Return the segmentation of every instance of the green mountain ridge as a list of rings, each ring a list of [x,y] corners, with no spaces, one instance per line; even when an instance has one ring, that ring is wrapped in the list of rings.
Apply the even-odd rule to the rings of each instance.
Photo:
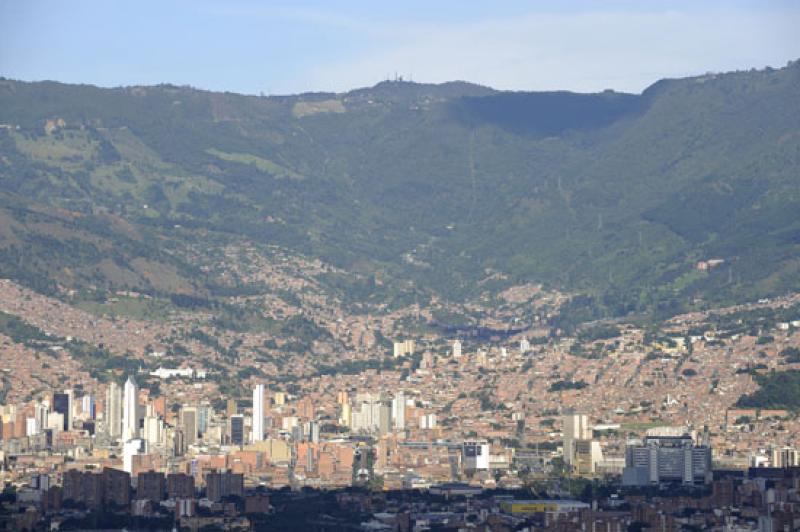
[[[361,274],[382,276],[451,299],[464,299],[515,283],[532,282],[585,295],[590,317],[652,311],[667,314],[690,308],[696,298],[723,303],[800,290],[800,63],[796,61],[785,68],[721,74],[658,82],[639,95],[606,92],[597,94],[505,92],[457,81],[440,85],[388,82],[342,94],[320,93],[274,97],[247,96],[166,85],[109,89],[47,82],[0,81],[0,218],[10,220],[0,231],[0,274],[40,287],[55,284],[126,286],[158,292],[208,293],[210,280],[199,273],[180,249],[207,239],[240,239],[262,245],[275,244]],[[27,204],[54,217],[52,239],[14,206]],[[716,258],[726,262],[707,271],[696,270],[696,262]]]

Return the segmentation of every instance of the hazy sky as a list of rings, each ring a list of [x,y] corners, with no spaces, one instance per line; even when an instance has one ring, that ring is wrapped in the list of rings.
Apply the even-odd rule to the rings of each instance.
[[[281,94],[315,90],[340,91],[373,84],[397,73],[415,81],[436,82],[460,79],[504,89],[527,90],[559,89],[594,91],[609,88],[637,93],[657,79],[728,70],[784,66],[788,60],[800,58],[800,2],[793,0],[662,1],[644,0],[469,1],[465,0],[337,1],[174,0],[84,1],[0,0],[0,76],[28,80],[51,79],[107,86],[162,83],[189,84],[201,88],[249,93]]]

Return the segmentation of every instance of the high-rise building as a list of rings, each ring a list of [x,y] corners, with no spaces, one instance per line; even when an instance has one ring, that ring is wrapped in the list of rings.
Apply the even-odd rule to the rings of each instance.
[[[313,402],[310,397],[305,397],[298,403],[297,410],[298,415],[302,418],[308,420],[313,420],[315,417],[315,406]]]
[[[367,394],[364,401],[360,403],[360,410],[352,412],[351,418],[351,429],[356,432],[362,432],[381,435],[387,434],[391,429],[391,406],[383,401],[380,396],[374,396],[368,397]]]
[[[405,420],[406,400],[404,391],[399,391],[392,401],[392,416],[394,428],[397,430],[405,430]]]
[[[116,469],[105,467],[102,474],[104,489],[104,500],[120,507],[129,507],[131,498],[130,492],[131,488],[131,476],[129,472],[123,471]]]
[[[154,415],[149,415],[144,418],[143,430],[142,437],[147,441],[149,445],[161,445],[164,440],[164,433],[163,424],[160,418],[159,418]]]
[[[452,350],[452,354],[454,358],[460,358],[462,355],[462,344],[460,340],[456,339],[453,343]]]
[[[264,410],[265,388],[263,384],[257,384],[253,391],[253,408],[252,431],[252,441],[255,442],[263,441],[264,437],[264,419],[265,415]]]
[[[575,449],[574,441],[578,440],[592,440],[592,430],[588,423],[588,418],[585,414],[567,413],[563,418],[563,457],[565,464],[572,465],[574,457]]]
[[[95,405],[95,401],[94,396],[86,394],[81,399],[81,414],[83,419],[87,420],[91,420],[95,419],[96,410]]]
[[[234,415],[238,414],[238,402],[232,398],[228,398],[226,405],[226,413],[228,417],[234,416]]]
[[[230,417],[230,439],[232,444],[240,446],[244,444],[244,416],[239,414]]]
[[[194,477],[184,473],[173,473],[167,475],[167,490],[168,498],[173,499],[177,499],[194,498],[195,492]]]
[[[105,410],[104,414],[106,422],[106,429],[109,436],[114,439],[119,438],[122,433],[122,392],[119,386],[116,382],[111,382],[107,388]]]
[[[148,500],[154,503],[158,503],[165,499],[166,491],[166,480],[164,472],[151,471],[145,472],[139,472],[137,478],[136,498],[139,500]]]
[[[520,348],[520,354],[523,355],[527,353],[530,349],[530,343],[526,337],[523,337],[520,341],[519,350]]]
[[[123,405],[122,430],[122,436],[123,442],[137,438],[139,434],[139,416],[138,393],[138,387],[133,376],[129,376],[124,386]]]
[[[349,395],[347,391],[340,391],[338,392],[337,393],[337,404],[342,405],[349,403]]]
[[[196,407],[182,407],[180,414],[180,426],[182,427],[185,440],[185,445],[188,446],[192,445],[197,441],[198,431],[198,411]]]
[[[572,463],[574,471],[580,475],[594,474],[597,470],[597,464],[603,460],[603,455],[601,446],[599,441],[582,439],[573,441],[573,459]]]
[[[319,443],[320,439],[320,426],[319,422],[315,421],[308,422],[307,433],[307,437],[309,442],[315,443]]]
[[[197,408],[197,432],[201,435],[206,433],[208,429],[208,425],[210,414],[210,407],[207,405],[199,405]]]
[[[85,472],[75,469],[65,472],[63,478],[63,500],[70,500],[82,503],[91,508],[100,508],[110,503],[122,507],[127,507],[130,503],[130,476],[127,472],[105,467],[101,473]]]
[[[436,414],[432,413],[426,413],[418,416],[418,424],[420,429],[433,429],[437,427],[437,418]]]
[[[67,390],[63,393],[55,393],[53,396],[53,408],[54,412],[62,414],[63,418],[63,423],[62,430],[66,431],[71,430],[72,424],[72,390]]]
[[[636,485],[655,484],[667,482],[680,482],[685,484],[710,483],[712,473],[711,448],[707,445],[696,445],[690,435],[686,434],[680,436],[646,436],[644,442],[634,441],[629,443],[626,449],[625,467],[623,471],[623,485]]]
[[[205,477],[207,498],[213,502],[218,502],[226,497],[232,496],[243,497],[244,493],[243,475],[240,473],[234,473],[228,471],[224,472],[208,472]]]
[[[275,392],[273,396],[274,400],[274,404],[277,406],[281,406],[286,404],[287,397],[285,392],[284,392],[279,391]]]
[[[185,437],[183,429],[181,427],[177,427],[173,433],[173,451],[176,456],[183,456],[186,450]]]
[[[339,423],[344,426],[350,427],[352,423],[352,406],[348,403],[344,403],[341,407],[341,412],[339,420]]]
[[[415,350],[415,341],[410,339],[407,340],[393,343],[393,356],[396,358],[404,356],[413,354]]]
[[[483,440],[476,440],[474,441],[465,441],[462,446],[463,468],[467,470],[475,471],[480,470],[489,470],[489,445],[487,441]]]
[[[145,453],[147,448],[145,440],[137,439],[129,439],[123,445],[123,470],[128,473],[132,473],[133,463],[133,456]]]
[[[301,424],[294,424],[291,428],[291,437],[294,442],[306,441],[306,436],[305,427]]]
[[[37,433],[39,433],[46,429],[48,425],[49,407],[47,404],[37,402],[34,407],[34,417],[36,421]]]
[[[782,448],[773,448],[771,451],[770,461],[772,467],[779,468],[783,468],[794,467],[800,465],[800,457],[797,450],[792,447],[787,446]]]

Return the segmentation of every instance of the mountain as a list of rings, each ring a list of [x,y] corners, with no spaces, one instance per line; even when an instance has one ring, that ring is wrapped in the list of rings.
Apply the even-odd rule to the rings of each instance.
[[[639,95],[608,91],[598,94],[505,92],[461,82],[432,85],[397,81],[340,94],[318,93],[264,98],[167,85],[108,89],[51,82],[0,81],[0,273],[46,292],[56,286],[130,288],[146,292],[212,297],[224,282],[197,266],[197,255],[210,246],[235,240],[258,246],[277,246],[402,290],[460,300],[528,281],[585,296],[574,300],[585,318],[641,312],[674,313],[697,305],[724,303],[800,290],[800,61],[781,68],[659,81]],[[371,284],[361,287],[357,297],[371,298]],[[699,269],[696,263],[712,259],[711,268]]]

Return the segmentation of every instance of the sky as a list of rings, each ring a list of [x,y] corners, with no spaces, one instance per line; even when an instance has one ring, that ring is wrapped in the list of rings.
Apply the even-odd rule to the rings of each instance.
[[[800,3],[795,0],[601,0],[515,1],[426,0],[376,1],[137,0],[124,2],[115,0],[0,0],[0,77],[33,81],[43,79],[110,86],[168,83],[251,94],[287,94],[311,91],[344,91],[373,84],[396,75],[419,82],[469,81],[505,90],[640,91],[659,79],[754,68],[781,67],[800,56]]]

